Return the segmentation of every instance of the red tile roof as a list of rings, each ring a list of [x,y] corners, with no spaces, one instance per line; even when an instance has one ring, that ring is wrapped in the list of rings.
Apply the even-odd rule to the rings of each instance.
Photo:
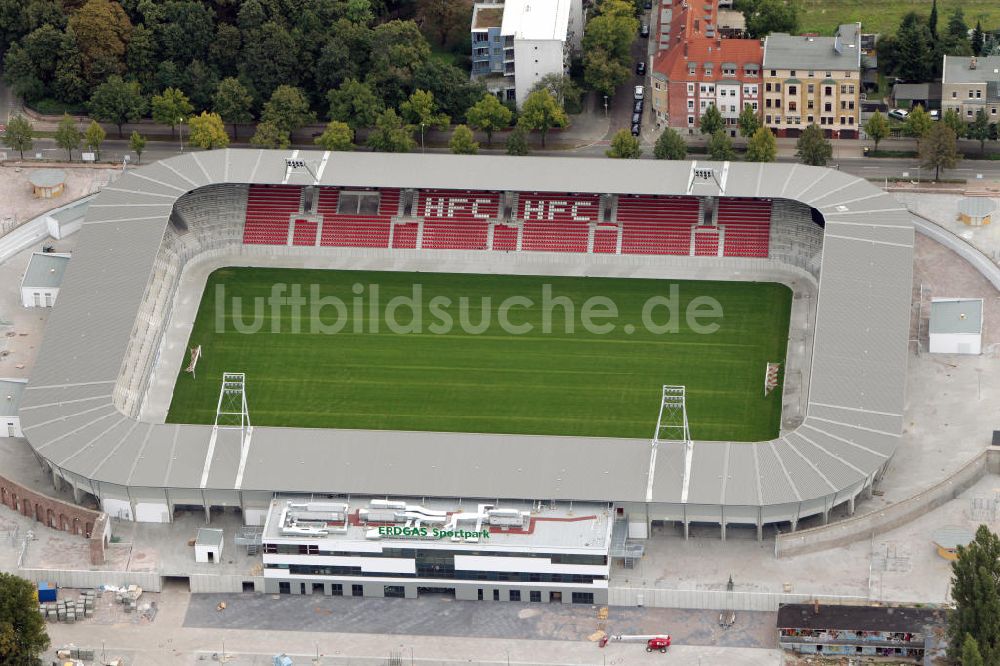
[[[693,62],[698,66],[696,79],[700,81],[717,81],[723,79],[721,63],[735,63],[737,70],[737,78],[742,78],[743,65],[750,63],[762,64],[763,48],[759,39],[724,39],[719,37],[716,23],[717,13],[716,5],[702,4],[696,1],[675,4],[668,41],[669,46],[654,56],[653,71],[661,74],[671,81],[689,79],[688,64]],[[707,78],[704,74],[704,63],[713,63],[712,75]],[[716,28],[712,37],[706,35],[708,24]]]

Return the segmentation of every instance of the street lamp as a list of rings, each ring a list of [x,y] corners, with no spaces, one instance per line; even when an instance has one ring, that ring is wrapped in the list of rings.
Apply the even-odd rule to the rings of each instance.
[[[423,154],[424,150],[424,135],[425,123],[421,121],[420,125],[421,131],[421,151]]]
[[[178,122],[180,142],[180,152],[183,152],[184,145],[183,142],[183,127],[184,121],[183,117],[179,117],[177,122]]]
[[[605,115],[607,118],[608,114],[608,95],[604,95],[603,97],[604,101],[604,109]]]

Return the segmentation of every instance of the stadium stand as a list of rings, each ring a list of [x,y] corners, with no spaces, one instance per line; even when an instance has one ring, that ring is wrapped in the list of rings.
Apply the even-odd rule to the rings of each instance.
[[[768,254],[768,243],[772,204],[768,199],[722,198],[718,200],[717,215],[717,224],[725,230],[724,247],[724,256],[751,257],[767,258]]]
[[[490,221],[499,215],[499,192],[485,192],[432,190],[422,190],[418,199],[416,216],[424,219],[423,235],[421,247],[425,249],[486,249]]]
[[[293,245],[300,246],[316,246],[316,238],[319,226],[318,222],[304,219],[296,219],[293,224]]]
[[[320,188],[317,208],[317,212],[323,216],[323,224],[320,244],[324,246],[351,247],[388,248],[391,219],[398,212],[400,193],[398,189],[383,189],[379,191],[380,196],[377,214],[351,214],[338,212],[340,191],[334,188]]]
[[[617,219],[622,226],[621,254],[658,254],[689,255],[691,250],[691,235],[693,226],[698,223],[700,208],[699,199],[692,197],[618,196]]]
[[[770,226],[769,253],[770,257],[809,271],[813,276],[818,277],[822,255],[823,239],[823,229],[811,219],[809,207],[801,203],[788,200],[774,200],[772,206],[772,222]]]
[[[300,211],[301,205],[302,190],[301,186],[277,185],[250,185],[246,207],[246,215],[244,231],[244,244],[263,244],[284,245],[288,243],[289,228],[291,216]]]
[[[419,229],[419,223],[404,223],[400,224],[396,224],[393,231],[392,247],[400,249],[415,249],[417,246],[417,240]]]
[[[514,226],[510,226],[497,223],[494,227],[492,243],[492,249],[500,251],[517,251],[518,228]]]
[[[619,231],[618,227],[604,226],[599,226],[595,228],[593,245],[593,253],[600,253],[613,254],[617,253],[617,248]]]
[[[596,195],[533,193],[522,193],[519,198],[515,216],[524,221],[521,250],[572,252],[587,252],[590,223],[599,221],[600,211],[600,197]]]
[[[720,233],[718,228],[711,226],[703,225],[695,228],[694,232],[694,256],[718,256],[719,252]]]

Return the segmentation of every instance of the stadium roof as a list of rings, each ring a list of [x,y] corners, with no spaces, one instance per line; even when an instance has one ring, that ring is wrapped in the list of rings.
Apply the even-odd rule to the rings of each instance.
[[[189,153],[130,171],[92,201],[22,405],[22,425],[31,446],[55,467],[89,482],[96,495],[104,483],[124,487],[364,493],[422,496],[597,500],[752,506],[839,503],[869,483],[893,454],[902,427],[911,288],[913,228],[905,208],[876,186],[840,171],[798,165],[563,158],[241,150]],[[284,183],[309,185],[681,195],[718,195],[716,183],[695,178],[695,166],[712,166],[726,183],[726,196],[789,198],[817,208],[826,220],[806,418],[801,426],[772,441],[756,443],[694,442],[689,477],[681,447],[661,447],[653,458],[648,440],[256,427],[243,461],[238,431],[220,430],[216,446],[210,450],[211,426],[147,423],[117,411],[112,398],[174,202],[184,193],[214,183]],[[316,178],[305,169],[287,170],[283,159],[291,157],[311,163]],[[583,265],[594,257],[559,255],[559,260]]]

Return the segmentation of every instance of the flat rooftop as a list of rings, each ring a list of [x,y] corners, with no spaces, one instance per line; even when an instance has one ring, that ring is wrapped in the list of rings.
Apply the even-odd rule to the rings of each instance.
[[[26,272],[22,281],[22,287],[35,288],[56,288],[61,285],[66,267],[69,262],[70,256],[66,254],[45,253],[39,252],[32,255]]]
[[[571,0],[506,0],[504,8],[501,35],[513,35],[516,39],[532,40],[565,40],[567,36]]]
[[[483,5],[477,4],[474,9],[472,28],[475,30],[483,30],[501,26],[504,13],[504,5]]]
[[[486,500],[454,500],[432,499],[414,501],[361,498],[318,500],[285,497],[272,500],[262,536],[263,542],[333,542],[336,550],[381,551],[383,547],[467,548],[476,550],[587,551],[606,553],[610,546],[610,536],[613,519],[608,505],[600,503],[559,503],[545,504],[510,502],[495,504]]]
[[[18,411],[26,386],[26,380],[20,379],[4,379],[0,378],[0,417],[13,417],[18,415]]]
[[[983,299],[934,299],[931,304],[929,330],[930,334],[975,334],[982,333]]]

